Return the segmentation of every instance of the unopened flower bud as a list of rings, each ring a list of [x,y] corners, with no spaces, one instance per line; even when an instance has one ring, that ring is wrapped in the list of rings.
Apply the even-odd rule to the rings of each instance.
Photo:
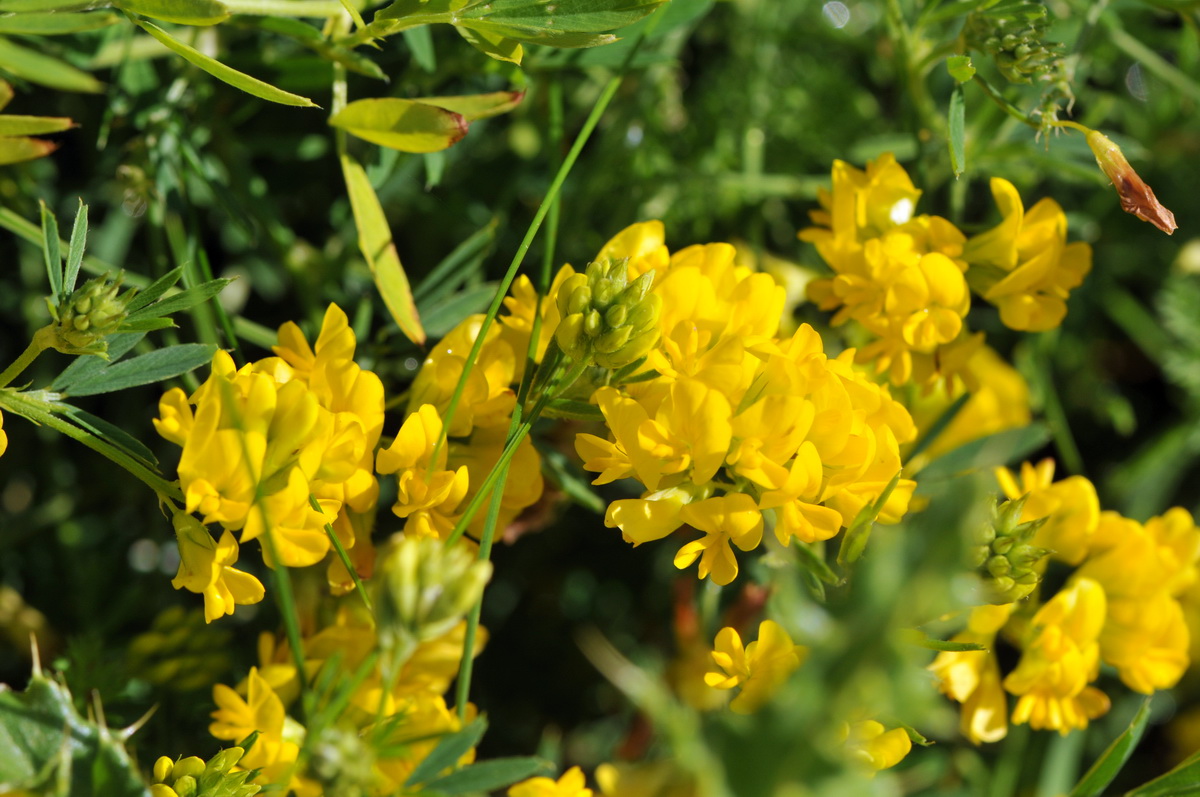
[[[994,506],[990,523],[975,535],[975,545],[969,549],[967,557],[970,565],[978,568],[985,584],[985,600],[997,604],[1011,603],[1029,595],[1041,580],[1038,565],[1050,551],[1028,543],[1047,518],[1020,523],[1026,498],[1016,499]]]
[[[126,318],[126,307],[136,292],[132,290],[118,296],[123,275],[119,272],[115,278],[105,275],[91,279],[75,290],[69,297],[52,308],[58,323],[54,348],[65,353],[87,353],[104,355],[108,349],[103,338],[117,331]]]
[[[627,306],[623,304],[617,304],[609,307],[604,316],[605,324],[609,327],[619,327],[623,325],[626,319],[628,312]]]
[[[205,764],[204,760],[196,756],[191,756],[181,760],[175,764],[172,770],[172,777],[177,780],[182,777],[189,776],[196,777],[203,773],[205,769]]]
[[[1172,234],[1177,227],[1174,214],[1159,203],[1152,189],[1134,171],[1117,145],[1097,130],[1088,130],[1086,139],[1100,167],[1117,190],[1123,210],[1151,223],[1165,233]]]
[[[628,261],[623,259],[601,260],[589,264],[584,274],[573,275],[561,286],[557,302],[563,317],[554,334],[559,347],[569,358],[582,361],[590,358],[598,366],[610,369],[620,368],[645,355],[659,339],[657,325],[662,299],[651,292],[655,272],[649,272],[628,283]]]
[[[187,775],[174,780],[172,787],[179,797],[196,797],[198,790],[198,786],[195,776]]]
[[[154,780],[161,783],[166,781],[170,776],[173,766],[172,760],[166,756],[160,756],[155,762],[153,768],[153,774]]]
[[[157,783],[149,786],[149,792],[152,797],[179,797],[179,795],[169,786],[163,783]]]
[[[216,772],[224,774],[240,761],[245,752],[242,747],[235,746],[220,751],[210,759],[205,768],[205,774]]]

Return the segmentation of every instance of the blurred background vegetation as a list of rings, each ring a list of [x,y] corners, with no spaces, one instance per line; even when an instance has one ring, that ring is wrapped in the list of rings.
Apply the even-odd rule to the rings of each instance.
[[[953,84],[943,58],[959,51],[964,17],[981,2],[914,0],[671,0],[564,188],[555,261],[583,265],[609,237],[633,221],[662,218],[672,249],[717,239],[744,242],[750,251],[818,270],[817,254],[796,239],[836,157],[857,165],[892,150],[924,190],[921,210],[948,216],[969,233],[994,224],[986,181],[997,175],[1014,181],[1028,202],[1051,195],[1067,210],[1073,237],[1095,247],[1094,267],[1060,331],[1019,337],[977,308],[971,319],[1025,374],[1054,438],[1037,452],[1095,480],[1103,505],[1142,520],[1175,504],[1200,511],[1200,191],[1200,3],[1190,0],[1049,0],[1045,40],[1060,42],[1073,73],[1070,117],[1111,135],[1180,223],[1172,238],[1124,213],[1079,135],[1039,136],[967,85],[966,173],[952,177],[945,114]],[[50,157],[0,168],[0,201],[10,222],[0,237],[0,361],[9,362],[46,320],[44,267],[39,249],[12,233],[11,219],[37,220],[39,199],[69,220],[80,198],[91,207],[89,255],[149,278],[183,264],[192,282],[204,274],[239,277],[220,297],[226,310],[269,328],[292,319],[313,330],[330,300],[346,308],[362,339],[362,359],[399,395],[423,357],[387,317],[361,255],[325,111],[265,104],[133,39],[127,25],[99,31],[51,38],[12,37],[90,71],[105,85],[95,93],[56,91],[7,73],[17,92],[6,113],[70,117],[78,126],[50,137],[59,147]],[[0,582],[43,615],[53,659],[80,697],[98,688],[114,724],[160,709],[137,739],[144,755],[210,750],[208,683],[239,678],[253,661],[255,632],[273,624],[270,600],[208,628],[178,613],[158,619],[201,675],[156,685],[155,659],[129,650],[165,606],[196,607],[195,595],[172,591],[174,544],[169,525],[138,482],[72,442],[13,417],[5,420],[11,450],[0,461]],[[432,28],[429,42],[393,37],[370,55],[389,82],[351,74],[350,97],[448,95],[522,88],[526,98],[513,113],[475,123],[466,138],[442,154],[410,155],[351,140],[381,199],[431,338],[484,307],[569,144],[609,75],[625,58],[641,22],[617,44],[583,51],[530,47],[521,68],[488,59],[443,25]],[[492,719],[481,755],[540,752],[583,767],[647,751],[644,719],[580,650],[591,628],[643,665],[662,668],[677,642],[671,620],[677,603],[710,587],[671,567],[669,545],[632,550],[595,512],[554,491],[513,546],[500,546],[483,618],[492,638],[477,667],[476,701]],[[853,671],[900,716],[927,716],[930,738],[954,739],[956,711],[931,691],[921,669],[931,654],[878,637],[879,654],[866,662],[867,621],[883,599],[899,625],[926,622],[938,604],[939,564],[955,559],[944,534],[994,488],[986,474],[945,489],[935,509],[877,537],[855,584],[798,621],[816,654],[761,726],[730,718],[709,728],[709,743],[737,765],[743,795],[768,794],[774,766],[817,771],[819,764],[788,757],[789,729],[811,727],[847,687],[824,679]],[[949,744],[919,754],[886,788],[987,794],[1054,793],[1056,776],[1091,759],[1130,717],[1138,702],[1130,697],[1086,736],[1052,741],[1017,730],[1005,744],[980,752]],[[244,16],[196,35],[228,64],[328,106],[331,65],[319,55]],[[161,391],[158,387],[88,400],[85,408],[133,433],[173,463],[150,426]],[[12,633],[0,651],[0,681],[20,685],[28,674],[27,643],[4,595],[0,611]],[[1164,770],[1174,755],[1159,728],[1136,762],[1130,784]],[[988,58],[976,53],[975,65],[1023,111],[1038,107],[1041,86],[1008,86]],[[562,90],[566,145],[552,136],[550,97]],[[727,607],[763,598],[730,590],[700,600]],[[67,361],[48,353],[28,376],[43,382]],[[212,324],[188,325],[163,338],[191,342]],[[422,280],[454,252],[453,279]],[[796,318],[826,324],[819,311],[801,303]],[[763,747],[764,729],[777,728],[782,748]],[[1163,720],[1175,710],[1164,697],[1157,706]],[[541,238],[527,266],[541,261]]]

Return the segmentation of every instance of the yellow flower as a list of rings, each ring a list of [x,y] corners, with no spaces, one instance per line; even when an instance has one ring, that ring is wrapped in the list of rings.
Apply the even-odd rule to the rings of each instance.
[[[667,248],[664,244],[665,230],[663,222],[655,220],[632,224],[618,233],[605,244],[592,261],[601,261],[609,259],[629,258],[629,278],[633,279],[649,271],[662,271],[667,267],[670,257]]]
[[[4,454],[8,446],[8,438],[6,433],[3,429],[3,413],[0,413],[0,457]]]
[[[696,797],[698,792],[691,776],[685,772],[673,761],[658,761],[633,763],[603,764],[595,769],[595,778],[604,797]]]
[[[906,223],[912,218],[916,204],[922,192],[916,189],[904,169],[896,161],[893,153],[886,153],[867,164],[866,170],[860,170],[841,160],[835,160],[832,169],[832,193],[820,190],[818,197],[823,210],[811,212],[812,221],[818,226],[800,232],[800,239],[813,242],[828,263],[838,260],[836,251],[848,242],[853,243],[880,236],[892,228]]]
[[[888,730],[879,722],[872,719],[851,724],[844,722],[841,734],[845,741],[845,746],[852,759],[864,765],[874,772],[893,767],[904,759],[912,749],[912,743],[907,731],[903,728],[895,728]]]
[[[790,674],[800,666],[807,652],[806,648],[794,644],[787,632],[776,622],[767,619],[760,624],[757,640],[744,647],[735,628],[725,627],[718,633],[711,656],[718,669],[709,671],[705,676],[705,684],[716,689],[731,689],[740,685],[740,692],[730,705],[731,711],[744,714],[753,713],[766,704],[787,679]]]
[[[515,402],[516,393],[511,387],[518,372],[518,361],[524,362],[525,351],[516,352],[503,324],[493,324],[489,329],[477,360],[469,372],[462,396],[448,432],[449,436],[460,437],[469,435],[475,426],[489,427],[506,424]],[[433,404],[440,416],[444,414],[463,370],[466,358],[479,334],[484,316],[476,314],[464,319],[432,349],[412,385],[408,408],[411,413],[424,404]]]
[[[1119,598],[1138,599],[1150,598],[1162,591],[1175,598],[1197,581],[1197,561],[1200,556],[1200,532],[1190,514],[1182,508],[1173,508],[1160,517],[1151,518],[1143,525],[1110,511],[1103,512],[1092,542],[1092,554],[1079,570],[1079,575],[1100,582],[1107,593]]]
[[[1002,687],[998,662],[993,649],[971,651],[941,651],[928,668],[938,679],[941,691],[962,705],[960,726],[963,733],[974,744],[999,741],[1007,734],[1007,698]],[[1013,605],[982,605],[972,610],[966,630],[952,637],[951,642],[979,644],[991,648],[999,631],[1007,621],[1012,611]]]
[[[508,797],[592,797],[593,791],[585,787],[586,782],[583,774],[579,767],[573,767],[567,770],[557,782],[547,777],[537,777],[526,780],[509,788],[507,792]]]
[[[1061,207],[1053,199],[1043,198],[1027,212],[1015,187],[1003,178],[992,178],[991,189],[1004,220],[998,226],[968,240],[963,256],[971,265],[973,282],[987,300],[999,307],[1002,322],[1011,328],[1026,331],[1043,331],[1059,326],[1066,313],[1066,300],[1071,289],[1079,286],[1091,268],[1091,247],[1084,243],[1066,244],[1067,220]]]
[[[998,481],[1007,498],[1014,500],[1027,496],[1020,520],[1022,523],[1044,518],[1048,521],[1037,531],[1031,543],[1035,546],[1049,549],[1056,558],[1073,565],[1078,565],[1087,556],[1092,537],[1099,523],[1100,513],[1099,500],[1094,486],[1083,476],[1073,476],[1054,483],[1055,462],[1046,458],[1035,467],[1027,462],[1021,465],[1019,482],[1016,475],[1006,468],[997,468],[995,472]]]
[[[404,518],[415,512],[442,505],[451,494],[465,495],[468,478],[466,469],[461,467],[455,471],[444,469],[449,449],[444,444],[439,448],[436,462],[432,460],[433,452],[443,428],[442,420],[433,405],[424,404],[406,418],[400,430],[388,448],[380,450],[377,456],[377,471],[382,474],[397,473],[398,494],[392,511],[399,517]]]
[[[1033,729],[1054,729],[1065,735],[1074,729],[1085,729],[1089,721],[1107,712],[1110,702],[1104,693],[1088,684],[1098,676],[1100,662],[1098,638],[1104,623],[1107,603],[1104,590],[1099,583],[1087,578],[1078,578],[1039,609],[1031,622],[1023,654],[1016,669],[1003,680],[1005,689],[1019,698],[1011,719],[1016,724],[1029,723]]]
[[[281,701],[255,668],[251,668],[248,681],[248,691],[245,699],[228,686],[218,684],[213,686],[213,698],[219,709],[211,713],[214,720],[208,731],[219,740],[240,741],[256,730],[259,734],[257,740],[240,762],[243,767],[251,769],[283,762],[295,761],[299,747],[291,740],[285,740],[284,734],[286,715]]]
[[[171,585],[177,589],[185,589],[204,595],[205,619],[209,623],[222,616],[233,614],[236,604],[245,605],[260,602],[264,595],[264,587],[255,577],[231,567],[238,559],[238,546],[231,533],[224,531],[219,542],[213,540],[207,528],[192,516],[185,513],[176,513],[173,518],[180,555],[180,564]]]
[[[689,503],[683,506],[680,515],[683,521],[706,534],[702,539],[686,544],[677,553],[673,562],[678,569],[684,569],[699,559],[699,576],[702,580],[711,573],[715,583],[723,586],[733,581],[738,572],[738,564],[730,546],[731,542],[745,552],[756,548],[761,541],[763,525],[762,515],[752,497],[741,492]]]
[[[1100,652],[1104,661],[1116,667],[1123,682],[1133,690],[1145,694],[1173,687],[1180,679],[1190,663],[1189,652],[1190,637],[1181,604],[1164,591],[1146,599],[1115,599],[1109,601],[1106,621],[1100,637]]]

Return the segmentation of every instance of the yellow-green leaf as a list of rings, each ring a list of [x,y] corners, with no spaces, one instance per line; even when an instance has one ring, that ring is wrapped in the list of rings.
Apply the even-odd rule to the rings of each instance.
[[[49,154],[57,148],[57,143],[31,138],[0,138],[0,165],[6,165],[36,159]]]
[[[0,119],[0,136],[17,136],[34,135],[64,131],[74,126],[74,122],[70,118],[56,117],[42,117],[15,115],[2,115]]]
[[[484,94],[418,98],[418,102],[434,106],[460,114],[469,121],[495,116],[513,110],[521,103],[525,95],[525,91],[502,91]]]
[[[0,79],[0,111],[9,104],[14,95],[12,87],[7,81]]]
[[[203,26],[216,24],[230,17],[229,9],[218,0],[116,0],[114,5],[125,11],[172,23]]]
[[[161,29],[151,23],[140,20],[134,20],[137,24],[158,41],[194,65],[221,80],[249,94],[272,102],[299,107],[320,107],[307,98],[284,91],[265,82],[249,76],[199,52],[195,49],[175,39]]]
[[[468,121],[460,114],[420,102],[396,98],[363,99],[349,104],[330,119],[330,124],[367,141],[406,152],[425,153],[443,150],[460,140],[467,133]]]
[[[83,13],[66,12],[44,13],[10,14],[0,17],[0,33],[31,35],[63,35],[100,29],[114,24],[121,19],[120,15],[107,10]]]
[[[503,36],[476,29],[454,26],[465,40],[477,49],[495,59],[520,65],[523,55],[523,46],[518,42]]]
[[[94,93],[102,92],[105,85],[89,74],[61,60],[18,45],[9,40],[0,38],[0,69],[8,72],[15,76],[37,84],[61,90]]]
[[[410,285],[397,253],[383,209],[363,167],[349,155],[341,155],[341,163],[358,232],[360,249],[372,272],[378,289],[391,314],[403,333],[416,344],[423,345],[426,338],[412,295]]]

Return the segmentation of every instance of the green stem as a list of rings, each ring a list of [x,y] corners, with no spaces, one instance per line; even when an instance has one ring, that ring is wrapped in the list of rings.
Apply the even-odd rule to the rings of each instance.
[[[27,347],[17,359],[0,374],[0,388],[6,387],[30,365],[48,346],[49,341],[54,335],[54,324],[38,330]]]
[[[180,502],[184,500],[178,485],[166,480],[103,439],[55,415],[56,409],[49,403],[30,398],[27,394],[9,391],[0,391],[0,406],[39,424],[45,425],[79,442],[104,456],[128,471],[158,494]]]
[[[372,604],[359,576],[331,524],[326,523],[324,528],[341,562],[348,572],[368,611],[373,611]],[[319,503],[315,496],[309,493],[309,505],[318,512],[322,511]]]
[[[267,549],[272,565],[269,569],[274,594],[282,615],[294,663],[297,669],[297,678],[302,690],[301,709],[305,715],[310,714],[312,707],[308,705],[308,698],[311,693],[306,675],[302,636],[300,630],[298,613],[289,574],[287,568],[279,559],[274,537],[274,527],[270,523],[266,510],[260,503],[262,497],[260,492],[256,497],[256,501],[260,506],[266,530],[262,537],[262,544]],[[261,484],[255,489],[261,492]]]
[[[1037,354],[1038,368],[1042,383],[1043,409],[1051,430],[1054,441],[1066,469],[1070,474],[1081,475],[1085,473],[1083,459],[1069,426],[1064,408],[1054,382],[1054,377],[1049,358],[1046,353],[1053,345],[1054,333],[1044,333],[1040,337]]]
[[[502,280],[482,322],[472,347],[464,361],[461,374],[443,416],[442,431],[430,457],[431,469],[443,445],[462,397],[469,374],[478,358],[491,326],[510,287],[536,235],[582,150],[623,80],[624,69],[608,81],[557,173],[539,207]],[[636,52],[637,44],[630,52]]]
[[[972,78],[976,85],[980,86],[988,97],[1009,115],[1021,122],[1037,130],[1041,129],[1041,124],[1019,109],[993,89],[989,83],[977,72]]]

